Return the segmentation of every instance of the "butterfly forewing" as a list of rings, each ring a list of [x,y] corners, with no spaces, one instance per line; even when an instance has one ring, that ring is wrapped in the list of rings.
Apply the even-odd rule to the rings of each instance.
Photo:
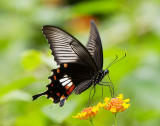
[[[58,28],[51,26],[44,26],[42,30],[50,45],[50,48],[55,59],[58,65],[64,63],[79,63],[86,64],[93,68],[96,73],[97,71],[97,67],[95,62],[91,55],[85,47],[76,39],[68,33]]]
[[[94,60],[86,48],[80,43],[74,42],[74,41],[70,43],[71,46],[74,52],[78,55],[81,60],[82,61],[90,67],[96,72],[98,71],[96,64]]]
[[[95,21],[91,21],[91,25],[90,36],[87,46],[87,48],[90,53],[94,59],[98,68],[98,70],[102,70],[103,66],[103,52],[100,36],[98,30],[94,22]]]
[[[54,58],[58,65],[65,63],[69,63],[72,62],[76,63],[77,62],[82,62],[79,59],[79,58],[75,53],[70,46],[70,42],[74,41],[77,42],[79,41],[77,40],[73,37],[67,33],[60,29],[53,26],[44,26],[42,29],[44,35],[47,39],[50,46],[51,52],[52,50],[52,56],[53,54]]]

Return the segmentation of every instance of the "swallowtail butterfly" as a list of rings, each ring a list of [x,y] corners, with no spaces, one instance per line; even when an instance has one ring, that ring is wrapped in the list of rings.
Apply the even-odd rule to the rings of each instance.
[[[103,52],[102,45],[99,33],[95,24],[93,20],[91,22],[91,26],[90,35],[88,43],[86,47],[82,44],[74,37],[68,33],[54,26],[43,26],[42,30],[44,35],[48,41],[51,50],[54,57],[54,59],[60,67],[52,70],[53,74],[48,78],[52,81],[46,86],[48,90],[44,92],[33,96],[33,100],[34,100],[43,95],[46,95],[48,99],[49,98],[52,99],[53,103],[60,103],[61,108],[63,106],[66,100],[71,94],[71,93],[75,92],[75,94],[80,94],[87,89],[92,86],[94,87],[97,84],[101,85],[100,84],[101,80],[109,73],[108,69],[104,70],[102,69],[103,67]]]

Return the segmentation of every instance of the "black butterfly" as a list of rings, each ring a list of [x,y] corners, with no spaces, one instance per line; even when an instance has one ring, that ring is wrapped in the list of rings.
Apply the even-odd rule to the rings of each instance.
[[[95,21],[91,21],[91,26],[90,37],[88,43],[86,47],[81,44],[78,40],[68,33],[56,27],[52,26],[44,26],[42,29],[44,35],[47,39],[50,46],[50,48],[54,57],[54,59],[60,67],[58,69],[54,69],[52,70],[53,74],[48,78],[52,81],[47,86],[48,90],[44,92],[33,96],[33,100],[37,99],[39,96],[46,95],[48,99],[49,98],[52,99],[54,103],[60,103],[60,106],[63,106],[66,100],[74,90],[75,94],[77,94],[81,93],[93,85],[92,90],[96,84],[103,85],[101,81],[104,77],[106,75],[109,73],[108,68],[106,70],[102,70],[103,66],[103,53],[101,41],[97,28],[94,22]],[[112,94],[114,88],[112,84],[111,90],[112,88]]]

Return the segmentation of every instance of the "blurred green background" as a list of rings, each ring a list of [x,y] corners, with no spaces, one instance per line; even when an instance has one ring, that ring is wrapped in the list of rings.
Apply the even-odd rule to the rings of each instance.
[[[90,125],[89,121],[74,119],[71,117],[75,115],[86,107],[90,89],[79,95],[72,94],[61,109],[58,104],[54,105],[51,100],[47,100],[45,96],[33,102],[31,96],[46,90],[45,86],[49,83],[48,76],[50,76],[50,70],[57,67],[50,50],[47,42],[41,31],[42,26],[47,25],[53,25],[61,28],[67,31],[73,35],[84,44],[86,44],[89,36],[90,22],[91,19],[95,20],[100,34],[103,45],[104,59],[104,70],[117,55],[120,57],[124,56],[125,51],[127,53],[127,57],[114,65],[110,69],[110,77],[114,84],[116,89],[116,94],[123,93],[125,98],[130,98],[131,106],[125,111],[118,114],[118,126],[159,126],[160,124],[160,70],[160,0],[106,0],[102,1],[82,0],[81,1],[71,0],[1,0],[0,3],[0,126],[75,126]],[[114,121],[114,115],[107,111],[101,110],[94,119],[95,126],[111,126]],[[101,99],[101,87],[97,86],[97,91],[91,105],[96,105]],[[110,96],[109,90],[105,89],[105,96]],[[103,81],[108,81],[107,76]]]

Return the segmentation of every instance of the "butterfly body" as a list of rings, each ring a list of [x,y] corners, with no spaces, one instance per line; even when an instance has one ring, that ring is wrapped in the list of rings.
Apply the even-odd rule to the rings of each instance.
[[[105,75],[109,73],[109,71],[107,70],[102,70],[104,71],[99,71],[93,76],[93,80],[94,84],[99,84],[105,76]]]
[[[108,70],[102,70],[103,66],[103,53],[102,46],[99,34],[96,26],[94,22],[95,21],[91,21],[91,28],[89,41],[86,47],[81,44],[78,40],[68,33],[56,27],[52,26],[44,26],[42,30],[49,43],[52,54],[54,57],[54,59],[60,67],[52,70],[53,74],[48,78],[52,81],[47,86],[47,91],[44,92],[33,96],[33,100],[37,99],[39,96],[46,95],[48,99],[49,97],[55,103],[60,103],[60,106],[63,106],[67,98],[74,92],[76,93],[74,94],[80,94],[84,91],[90,87],[100,83],[106,74],[110,73],[109,72]]]

